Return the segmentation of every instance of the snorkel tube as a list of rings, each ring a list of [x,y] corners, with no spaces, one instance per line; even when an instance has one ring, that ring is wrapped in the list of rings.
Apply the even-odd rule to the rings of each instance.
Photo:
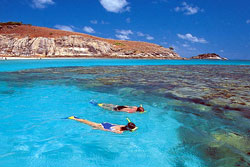
[[[129,130],[132,132],[133,132],[139,128],[137,127],[134,128]],[[130,118],[126,118],[129,124],[130,122],[133,123],[128,119]]]

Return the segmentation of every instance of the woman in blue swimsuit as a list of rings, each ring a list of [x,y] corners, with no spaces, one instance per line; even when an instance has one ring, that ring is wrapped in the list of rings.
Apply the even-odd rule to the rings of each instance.
[[[137,128],[135,124],[131,122],[130,122],[129,118],[128,121],[129,121],[127,125],[120,125],[112,124],[107,122],[99,123],[92,122],[87,120],[78,118],[74,116],[71,116],[67,118],[70,119],[71,119],[88,125],[94,127],[92,128],[97,129],[105,131],[110,131],[110,132],[122,134],[125,131],[130,131],[132,132],[136,130]]]

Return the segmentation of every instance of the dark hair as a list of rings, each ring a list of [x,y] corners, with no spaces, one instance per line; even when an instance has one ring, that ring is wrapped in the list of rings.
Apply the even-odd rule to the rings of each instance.
[[[144,108],[142,107],[138,107],[136,111],[139,112],[144,112]]]
[[[126,125],[127,126],[121,127],[121,131],[131,130],[135,128],[136,126],[134,123],[130,122]]]

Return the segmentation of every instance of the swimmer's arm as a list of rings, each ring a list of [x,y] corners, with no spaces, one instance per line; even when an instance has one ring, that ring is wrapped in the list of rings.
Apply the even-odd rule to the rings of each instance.
[[[100,128],[95,127],[91,127],[93,128],[91,129],[100,130]],[[102,129],[101,128],[101,130],[102,130]]]
[[[114,131],[109,131],[111,132],[119,134],[122,134],[123,132],[124,131],[116,130],[112,130]]]
[[[109,132],[117,133],[118,134],[122,134],[124,132],[120,130],[121,126],[122,125],[115,125],[117,126],[111,128],[113,129]]]
[[[124,132],[120,130],[122,126],[123,127],[124,126],[118,125],[115,127],[114,128],[111,132],[113,132],[118,134],[122,134]]]

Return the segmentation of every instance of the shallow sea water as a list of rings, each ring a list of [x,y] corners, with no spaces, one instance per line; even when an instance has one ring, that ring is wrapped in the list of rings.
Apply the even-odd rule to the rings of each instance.
[[[39,166],[69,167],[92,166],[162,166],[166,167],[231,166],[250,166],[250,120],[250,61],[173,61],[131,60],[23,60],[21,61],[0,61],[0,165],[5,167],[26,166],[34,167]],[[97,122],[109,122],[119,124],[127,124],[126,117],[130,118],[139,128],[133,133],[128,132],[121,135],[92,129],[88,126],[71,120],[61,119],[71,115],[75,115],[82,118]],[[131,114],[108,111],[94,106],[88,102],[93,99],[99,102],[127,105],[143,105],[147,112],[142,114],[137,113]]]

